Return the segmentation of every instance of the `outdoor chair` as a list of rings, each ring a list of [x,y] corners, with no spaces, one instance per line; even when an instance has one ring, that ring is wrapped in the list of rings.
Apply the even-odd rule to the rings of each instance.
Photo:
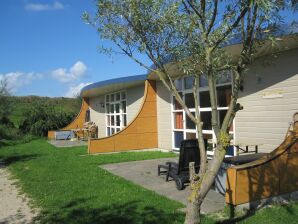
[[[176,187],[179,191],[180,190],[184,189],[185,183],[189,183],[189,165],[190,161],[195,163],[195,168],[196,172],[198,172],[200,167],[199,168],[200,160],[200,155],[199,150],[198,143],[197,139],[193,139],[189,140],[183,140],[181,143],[179,158],[179,162],[178,163],[172,162],[166,162],[166,164],[162,164],[158,165],[158,175],[159,177],[161,173],[166,175],[166,181],[168,181],[170,177],[174,179],[176,183]]]

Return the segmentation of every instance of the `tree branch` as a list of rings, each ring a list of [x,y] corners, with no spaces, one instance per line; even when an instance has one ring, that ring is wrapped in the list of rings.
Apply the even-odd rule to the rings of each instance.
[[[243,17],[244,17],[248,10],[249,6],[248,4],[247,6],[245,6],[243,10],[242,10],[240,14],[231,26],[229,26],[229,28],[225,31],[220,39],[216,41],[212,48],[211,52],[218,47],[219,43],[220,45],[224,39],[230,34],[232,30],[236,28]]]
[[[214,0],[214,7],[212,15],[211,21],[209,25],[206,33],[207,33],[208,36],[213,27],[216,19],[217,13],[218,4],[218,0]]]

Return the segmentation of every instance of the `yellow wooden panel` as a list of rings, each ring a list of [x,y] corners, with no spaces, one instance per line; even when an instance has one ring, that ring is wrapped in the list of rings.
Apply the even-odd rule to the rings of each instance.
[[[153,81],[149,81],[148,83],[148,87],[146,97],[146,101],[149,102],[155,102],[156,100],[156,91],[155,82]]]
[[[48,136],[46,136],[50,139],[55,139],[55,131],[48,131]]]
[[[144,118],[139,118],[137,121],[138,134],[139,133],[143,133],[154,132],[158,132],[156,131],[157,129],[157,121],[156,117],[148,117]]]
[[[247,169],[237,171],[237,177],[236,181],[235,192],[237,192],[235,204],[240,204],[258,200],[278,195],[279,189],[279,168],[278,161],[272,161],[259,166]]]
[[[289,148],[288,153],[298,153],[298,142],[296,142],[296,143],[292,145],[290,149]]]
[[[283,154],[280,158],[282,165],[281,164],[280,175],[280,193],[283,194],[289,193],[294,191],[298,191],[298,151],[297,153],[293,153],[287,154],[288,153]]]
[[[281,145],[268,155],[253,162],[233,167],[227,170],[227,185],[226,202],[237,205],[275,196],[296,191],[298,191],[298,151],[297,147],[298,141],[298,134],[297,131],[287,137]],[[235,171],[236,176],[233,176]],[[232,182],[235,181],[235,184]]]
[[[158,133],[140,133],[142,134],[138,134],[137,139],[138,148],[144,148],[142,149],[151,148],[156,148],[158,143],[157,134]]]
[[[226,193],[225,197],[227,205],[228,204],[235,204],[236,198],[236,179],[237,170],[235,169],[227,169],[226,187]]]
[[[114,141],[112,137],[108,137],[110,138],[96,139],[92,139],[88,141],[90,141],[89,146],[89,153],[95,153],[110,152],[114,152],[115,147],[114,146]]]
[[[115,151],[124,151],[138,149],[137,140],[137,134],[126,134],[128,135],[123,135],[115,136]]]
[[[153,117],[157,116],[156,103],[157,102],[146,102],[146,108],[143,109],[140,113],[138,117],[144,118],[145,117]]]
[[[136,134],[138,131],[137,122],[135,122],[135,120],[131,123],[130,124],[130,125],[124,129],[124,130],[119,133],[121,135],[132,134]]]

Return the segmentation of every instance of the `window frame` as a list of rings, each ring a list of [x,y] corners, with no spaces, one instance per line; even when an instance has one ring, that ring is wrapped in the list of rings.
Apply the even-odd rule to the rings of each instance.
[[[171,95],[171,108],[172,138],[172,148],[175,152],[180,150],[180,148],[175,146],[175,132],[183,132],[183,139],[186,139],[187,133],[195,133],[197,138],[197,128],[195,129],[187,129],[186,126],[186,119],[187,115],[183,109],[175,109],[175,97]],[[202,92],[209,91],[209,87],[207,86],[203,86],[205,87],[199,87],[197,94],[198,99],[199,103],[199,113],[204,112],[210,112],[212,111],[211,107],[200,107],[200,93]],[[212,150],[206,152],[208,156],[212,156],[214,153],[214,149],[216,145],[216,137],[213,129],[211,130],[203,130],[203,134],[208,134],[212,135],[212,142],[208,142],[213,145],[212,146]],[[186,76],[180,79],[180,80],[182,88],[177,90],[179,91],[177,92],[182,93],[182,98],[185,103],[185,94],[190,93],[192,94],[192,89],[185,89],[185,80]],[[175,113],[180,113],[178,112],[183,113],[182,127],[184,128],[180,129],[176,129],[175,126]],[[232,87],[233,87],[232,83],[233,83],[232,77],[231,75],[231,80],[232,81],[218,84],[216,84],[216,87],[229,86],[231,86],[231,92],[233,91]],[[229,134],[233,136],[232,144],[233,143],[234,145],[235,141],[236,132],[235,127],[235,118],[232,125],[233,127],[232,131],[229,131]],[[228,106],[224,107],[219,107],[218,105],[218,116],[220,116],[220,111],[226,111],[228,110]],[[190,112],[195,112],[195,107],[193,108],[189,108]],[[217,95],[217,90],[216,93]]]
[[[113,135],[120,131],[125,127],[127,126],[127,91],[125,90],[120,90],[122,91],[118,91],[107,94],[106,93],[104,97],[105,101],[105,128],[106,136],[108,137]],[[122,107],[122,102],[125,102],[125,111]],[[116,105],[119,105],[119,112],[117,113],[116,109]],[[117,116],[119,116],[119,125],[117,125]],[[110,109],[112,104],[113,106],[113,114]],[[112,126],[111,120],[112,122],[112,116],[114,120],[114,124]],[[120,94],[120,97],[117,101],[117,94]],[[108,97],[110,99],[107,101]],[[123,121],[126,120],[126,123]],[[123,99],[123,95],[125,96]],[[112,100],[113,97],[113,102]]]

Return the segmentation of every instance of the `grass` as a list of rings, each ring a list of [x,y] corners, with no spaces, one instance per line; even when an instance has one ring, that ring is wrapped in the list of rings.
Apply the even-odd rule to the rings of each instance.
[[[86,147],[57,148],[40,139],[24,144],[0,148],[0,159],[8,166],[15,178],[19,179],[19,185],[33,200],[34,205],[41,208],[41,213],[37,220],[41,223],[183,223],[184,215],[178,211],[183,205],[152,192],[114,175],[98,167],[103,164],[176,156],[168,153],[154,152],[132,152],[91,156],[86,155]],[[228,218],[228,210],[212,217],[203,216],[203,223],[295,223],[298,218],[298,203],[294,203],[287,205],[281,205],[263,209],[255,213],[239,214],[233,219]]]
[[[93,156],[86,156],[86,147],[78,147],[63,149],[54,147],[43,140],[36,140],[29,143],[15,146],[5,147],[0,150],[0,157],[10,169],[15,177],[20,180],[19,183],[23,191],[27,193],[33,200],[35,205],[42,208],[42,213],[39,218],[41,223],[161,223],[182,223],[184,216],[176,210],[183,207],[179,202],[172,201],[153,192],[145,189],[121,178],[113,175],[98,167],[103,164],[129,161],[150,159],[173,156],[173,154],[157,152],[147,152],[110,154]]]

